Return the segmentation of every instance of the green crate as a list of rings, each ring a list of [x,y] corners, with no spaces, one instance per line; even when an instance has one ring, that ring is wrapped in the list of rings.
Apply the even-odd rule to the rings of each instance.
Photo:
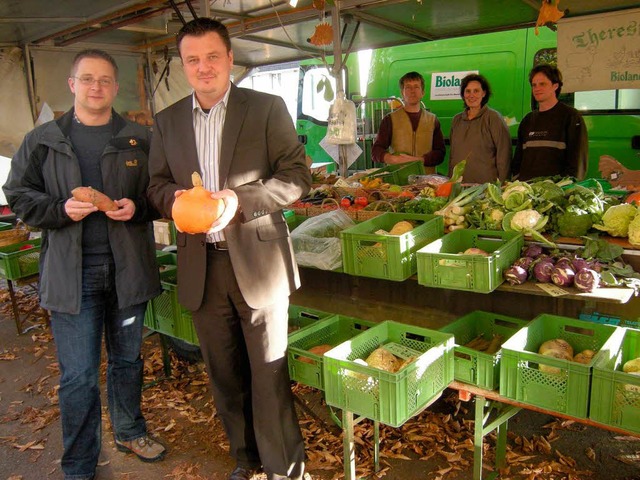
[[[311,325],[318,321],[335,315],[331,313],[302,306],[292,305],[290,303],[288,311],[288,329],[289,335],[296,331],[298,331]]]
[[[0,222],[0,231],[3,231],[8,230],[14,228],[13,224],[5,222]]]
[[[523,234],[513,232],[460,229],[449,233],[418,250],[417,257],[418,283],[425,286],[470,291],[481,293],[489,293],[499,286],[503,281],[503,271],[508,268],[518,257],[524,244]],[[490,254],[489,256],[477,255],[465,255],[461,253],[470,248],[479,248]]]
[[[1,247],[0,248],[0,277],[10,280],[16,280],[34,275],[39,272],[39,263],[41,247],[41,238],[36,238]],[[33,248],[22,248],[30,245]]]
[[[561,413],[585,419],[588,414],[592,365],[602,356],[608,355],[610,351],[619,349],[619,341],[614,334],[619,327],[603,325],[565,317],[544,314],[537,317],[516,333],[502,345],[502,354],[500,366],[500,394],[511,399]],[[536,352],[542,343],[557,338],[565,340],[574,348],[574,355],[586,349],[597,352],[591,362],[586,364],[541,355]],[[558,373],[543,372],[538,369],[540,364],[560,368]]]
[[[344,272],[353,275],[399,281],[403,281],[417,272],[416,253],[421,247],[442,236],[444,232],[443,216],[431,215],[389,212],[370,219],[340,232]],[[389,232],[396,223],[405,220],[420,223],[412,230],[401,235],[387,235],[374,233],[380,229]]]
[[[595,421],[634,432],[640,434],[640,376],[622,372],[622,367],[628,361],[640,357],[640,330],[619,328],[622,337],[620,342],[621,347],[618,351],[610,350],[608,355],[603,355],[594,363],[591,390],[591,401],[589,411],[589,418]]]
[[[494,335],[502,335],[503,343],[529,322],[512,317],[481,311],[474,311],[441,328],[440,331],[453,334],[455,338],[454,361],[454,378],[459,381],[475,385],[485,389],[492,390],[497,389],[499,381],[501,350],[491,354],[463,346],[472,340],[480,336],[490,342]]]
[[[321,390],[325,390],[325,381],[323,369],[323,355],[318,355],[308,351],[313,347],[326,344],[335,346],[354,337],[373,326],[374,322],[341,315],[334,315],[323,320],[318,321],[307,327],[289,335],[288,340],[288,360],[290,379]]]
[[[453,359],[454,335],[391,321],[385,321],[327,352],[324,359],[325,397],[327,404],[394,427],[399,427],[412,416],[418,413],[441,393],[453,380]],[[419,356],[395,373],[389,372],[360,363],[376,349],[390,343],[399,344],[407,348],[420,352]]]
[[[396,185],[409,185],[409,175],[424,175],[425,173],[424,166],[422,161],[416,161],[400,164],[390,164],[377,170],[366,176],[370,178],[381,178],[384,183],[388,183]]]

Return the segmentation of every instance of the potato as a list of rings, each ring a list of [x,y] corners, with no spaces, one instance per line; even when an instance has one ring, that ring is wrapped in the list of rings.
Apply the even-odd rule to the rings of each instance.
[[[91,203],[101,211],[105,212],[108,211],[115,211],[119,208],[113,200],[101,192],[90,187],[77,187],[71,191],[73,198],[78,201]]]

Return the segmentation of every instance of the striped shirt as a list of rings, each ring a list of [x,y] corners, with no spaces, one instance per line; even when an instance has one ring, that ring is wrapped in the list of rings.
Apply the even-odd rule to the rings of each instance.
[[[193,94],[193,123],[197,152],[204,188],[213,192],[223,189],[219,176],[219,160],[221,148],[222,134],[226,116],[226,111],[230,89],[229,87],[224,96],[207,113],[202,109],[196,97],[195,92]],[[207,242],[219,242],[225,239],[223,231],[207,235]]]

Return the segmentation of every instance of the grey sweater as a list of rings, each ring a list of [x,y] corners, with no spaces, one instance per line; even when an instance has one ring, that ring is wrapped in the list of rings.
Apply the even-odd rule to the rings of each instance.
[[[503,182],[509,177],[512,152],[510,135],[507,125],[500,113],[484,105],[477,116],[469,121],[466,110],[458,114],[453,118],[450,132],[450,150],[449,175],[451,175],[454,166],[467,158],[467,162],[463,178],[464,183],[482,183],[493,182],[497,179]]]

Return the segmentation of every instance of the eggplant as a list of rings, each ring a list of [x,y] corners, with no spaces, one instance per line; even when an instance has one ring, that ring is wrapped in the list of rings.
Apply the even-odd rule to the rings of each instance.
[[[572,268],[568,267],[556,266],[552,269],[551,279],[554,284],[559,286],[563,286],[567,287],[572,285],[574,281],[575,273]]]
[[[594,270],[587,268],[582,268],[576,272],[574,280],[574,284],[576,288],[582,291],[587,292],[591,292],[595,290],[599,286],[600,282],[600,274]]]
[[[553,270],[555,266],[552,259],[550,257],[546,257],[541,260],[536,262],[533,268],[533,275],[538,282],[543,283],[549,283],[551,280],[551,275]]]
[[[504,277],[511,285],[519,285],[525,283],[527,280],[528,275],[527,270],[520,266],[516,265],[513,265],[502,273]]]
[[[529,244],[524,250],[523,255],[526,257],[530,257],[534,259],[536,258],[543,253],[543,249],[541,245],[535,244]]]

